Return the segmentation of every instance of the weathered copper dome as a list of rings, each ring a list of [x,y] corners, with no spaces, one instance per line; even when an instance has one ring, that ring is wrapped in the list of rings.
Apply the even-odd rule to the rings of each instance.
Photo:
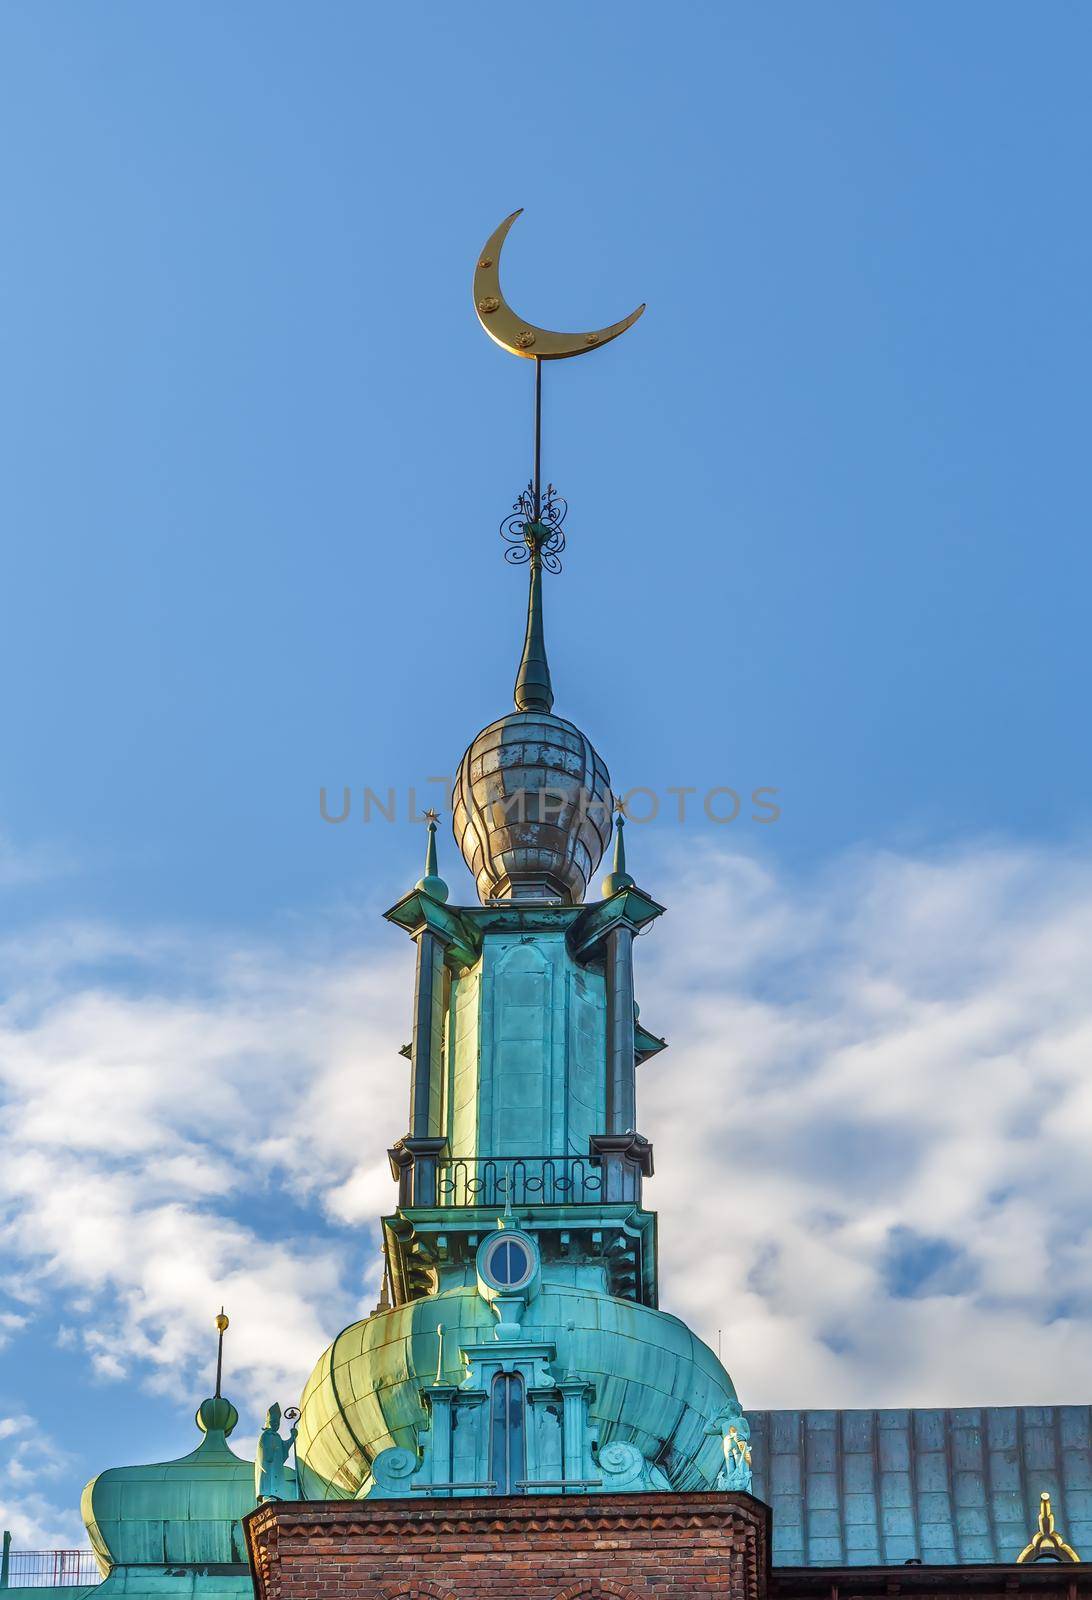
[[[452,795],[454,837],[475,879],[480,899],[558,900],[579,904],[609,842],[612,830],[612,795],[607,768],[581,729],[544,709],[514,711],[494,722],[476,736],[461,760]]]
[[[524,1336],[556,1347],[560,1371],[578,1370],[590,1390],[589,1423],[597,1432],[601,1465],[610,1446],[629,1443],[664,1470],[674,1491],[713,1491],[725,1456],[713,1422],[736,1398],[732,1380],[714,1353],[677,1318],[656,1309],[588,1289],[546,1284],[523,1313]],[[407,1302],[346,1327],[319,1360],[302,1394],[297,1453],[301,1499],[355,1498],[367,1492],[371,1463],[379,1452],[397,1445],[416,1455],[423,1415],[422,1397],[437,1380],[438,1324],[443,1324],[449,1384],[465,1377],[458,1346],[495,1337],[496,1319],[474,1286],[463,1286]]]
[[[80,1512],[103,1574],[113,1571],[106,1594],[147,1597],[170,1592],[150,1574],[152,1568],[199,1567],[222,1571],[245,1560],[247,1551],[240,1521],[254,1505],[254,1464],[235,1455],[226,1439],[238,1421],[238,1412],[229,1400],[218,1395],[203,1401],[195,1418],[204,1438],[191,1454],[165,1463],[106,1469],[84,1488]],[[238,1600],[236,1582],[222,1581],[215,1590],[215,1600]]]

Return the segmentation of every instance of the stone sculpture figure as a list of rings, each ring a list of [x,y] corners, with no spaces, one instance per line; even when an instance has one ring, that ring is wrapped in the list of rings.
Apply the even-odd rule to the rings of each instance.
[[[737,1400],[732,1400],[706,1429],[707,1434],[720,1434],[724,1453],[724,1465],[719,1474],[715,1486],[717,1490],[750,1493],[752,1485],[752,1474],[749,1424]]]
[[[255,1493],[258,1504],[285,1498],[285,1464],[296,1440],[298,1429],[294,1425],[287,1439],[281,1436],[280,1431],[282,1413],[279,1404],[273,1403],[267,1413],[264,1427],[259,1437],[255,1460]]]

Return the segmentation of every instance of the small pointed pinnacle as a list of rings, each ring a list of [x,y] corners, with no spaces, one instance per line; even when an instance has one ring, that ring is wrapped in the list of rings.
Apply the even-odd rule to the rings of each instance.
[[[370,1315],[377,1316],[392,1309],[392,1305],[389,1291],[390,1273],[389,1257],[387,1244],[384,1242],[381,1247],[383,1262],[380,1295],[377,1303]]]
[[[635,880],[626,870],[624,835],[625,815],[620,804],[617,817],[612,871],[602,880],[601,891],[604,898],[610,898],[621,890],[635,885]]]
[[[435,810],[431,809],[425,813],[428,830],[426,853],[425,873],[415,886],[417,890],[426,894],[441,904],[448,900],[449,890],[446,882],[438,875],[436,834],[439,817]]]

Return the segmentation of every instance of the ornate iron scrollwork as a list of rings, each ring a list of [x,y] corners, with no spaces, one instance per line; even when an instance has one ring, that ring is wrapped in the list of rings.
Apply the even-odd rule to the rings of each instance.
[[[537,521],[535,515],[533,486],[529,483],[514,503],[512,511],[503,521],[499,531],[508,546],[504,553],[506,561],[515,564],[527,563],[536,549],[543,568],[555,575],[561,571],[560,556],[567,542],[561,527],[568,509],[566,500],[559,495],[553,485],[549,484],[541,501]]]

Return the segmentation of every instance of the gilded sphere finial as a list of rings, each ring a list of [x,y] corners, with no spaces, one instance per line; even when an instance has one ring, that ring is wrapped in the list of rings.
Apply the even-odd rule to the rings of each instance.
[[[222,1307],[220,1312],[215,1319],[215,1325],[219,1332],[223,1333],[229,1326],[229,1319]]]

